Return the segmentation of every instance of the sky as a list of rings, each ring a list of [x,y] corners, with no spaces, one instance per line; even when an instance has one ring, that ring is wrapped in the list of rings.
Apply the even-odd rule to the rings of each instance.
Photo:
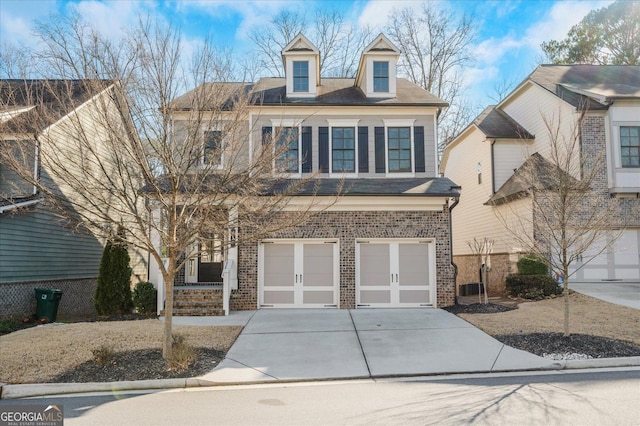
[[[250,55],[252,46],[248,36],[251,29],[285,10],[309,13],[317,8],[337,8],[353,25],[368,25],[384,33],[389,13],[395,8],[412,8],[418,12],[421,1],[359,0],[344,1],[280,0],[259,1],[209,0],[153,1],[120,0],[114,1],[82,0],[0,0],[0,42],[19,46],[36,47],[38,42],[32,31],[33,22],[47,20],[56,15],[78,13],[107,35],[116,37],[121,30],[133,25],[141,14],[148,14],[179,26],[188,40],[195,42],[209,36],[216,46],[232,48],[239,57]],[[465,94],[480,108],[495,103],[496,87],[506,84],[513,85],[523,80],[540,63],[543,56],[539,45],[544,41],[564,38],[571,27],[579,22],[589,11],[609,5],[612,1],[590,0],[545,0],[539,1],[527,0],[476,1],[472,0],[437,0],[440,6],[447,8],[459,16],[472,15],[479,36],[472,49],[475,62],[464,70]]]

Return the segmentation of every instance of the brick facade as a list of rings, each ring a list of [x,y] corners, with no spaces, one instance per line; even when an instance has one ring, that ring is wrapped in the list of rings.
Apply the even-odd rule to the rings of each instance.
[[[340,246],[340,289],[339,307],[343,309],[354,309],[356,302],[355,261],[355,243],[357,239],[376,238],[434,238],[436,242],[436,290],[438,308],[455,304],[455,293],[454,272],[451,263],[451,256],[448,207],[440,211],[409,211],[403,212],[375,211],[321,212],[311,218],[303,225],[272,234],[268,238],[298,239],[311,238],[338,239]],[[232,292],[230,303],[231,310],[256,309],[258,297],[258,243],[239,246],[238,273],[239,289]]]
[[[507,275],[517,272],[516,264],[518,259],[518,254],[498,253],[492,253],[490,257],[490,264],[491,268],[489,272],[488,286],[488,292],[490,296],[504,294],[506,290],[506,279]],[[454,256],[454,262],[458,269],[456,280],[456,286],[458,290],[461,284],[480,282],[479,264],[476,255],[461,255],[459,256]]]

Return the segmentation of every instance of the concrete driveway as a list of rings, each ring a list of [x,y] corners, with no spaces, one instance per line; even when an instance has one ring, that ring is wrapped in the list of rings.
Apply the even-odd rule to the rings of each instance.
[[[458,317],[443,310],[425,309],[299,310],[258,310],[249,317],[244,329],[222,362],[211,372],[198,378],[204,382],[225,383],[239,383],[290,380],[360,378],[466,372],[480,372],[560,368],[558,363],[504,345]],[[232,315],[246,315],[232,312]]]
[[[611,303],[631,307],[636,309],[640,309],[640,282],[630,282],[626,283],[616,282],[588,283],[570,283],[569,284],[570,289]]]

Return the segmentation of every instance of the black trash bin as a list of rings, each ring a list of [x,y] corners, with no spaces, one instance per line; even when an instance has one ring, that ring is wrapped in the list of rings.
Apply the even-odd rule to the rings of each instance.
[[[37,302],[37,306],[36,315],[38,319],[46,318],[47,322],[55,322],[56,320],[58,308],[63,292],[58,289],[51,289],[35,288],[35,295]]]

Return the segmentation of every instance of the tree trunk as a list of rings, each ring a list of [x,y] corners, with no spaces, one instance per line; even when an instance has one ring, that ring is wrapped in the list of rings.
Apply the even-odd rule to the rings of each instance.
[[[564,306],[564,337],[568,337],[570,335],[569,318],[569,298],[568,275],[567,271],[564,271],[563,276],[564,280],[563,284]]]
[[[165,279],[165,302],[164,317],[163,352],[163,358],[168,361],[172,358],[172,326],[173,304],[173,296],[175,272],[174,263],[172,259],[169,259],[169,269],[167,272]]]

